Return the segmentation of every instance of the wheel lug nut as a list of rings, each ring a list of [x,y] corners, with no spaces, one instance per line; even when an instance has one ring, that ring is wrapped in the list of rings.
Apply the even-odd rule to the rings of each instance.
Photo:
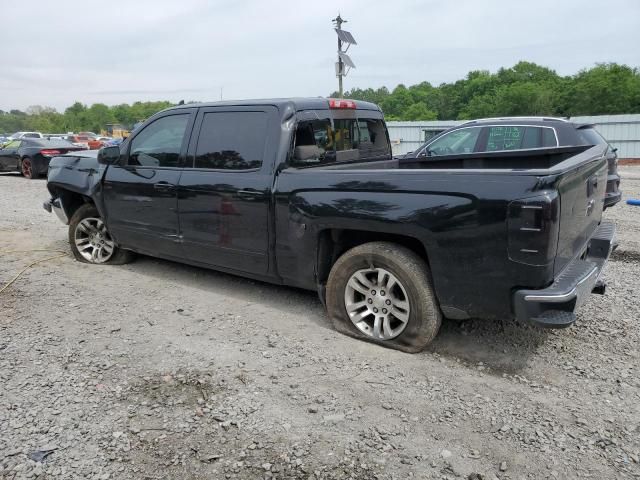
[[[383,296],[385,296],[385,291],[380,291],[380,295]]]
[[[377,308],[373,308],[374,313],[378,313],[378,309]]]
[[[387,299],[385,302],[386,305],[390,305],[391,303],[391,301]]]
[[[372,302],[374,301],[370,298],[366,301],[370,304],[374,303]]]
[[[386,314],[387,313],[387,309],[385,308],[383,308],[382,311],[383,314]]]
[[[371,293],[372,295],[376,295],[376,291],[374,290],[372,290]]]

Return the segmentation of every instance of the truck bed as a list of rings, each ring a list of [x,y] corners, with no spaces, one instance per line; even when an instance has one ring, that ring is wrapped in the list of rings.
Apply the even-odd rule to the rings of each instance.
[[[449,155],[413,158],[397,158],[374,162],[341,163],[324,167],[334,169],[403,169],[464,170],[511,170],[518,171],[533,170],[537,171],[555,169],[555,167],[562,167],[565,162],[575,160],[577,156],[591,149],[600,154],[601,147],[579,146],[570,146],[566,147],[558,147],[511,151],[484,152],[461,155]],[[580,156],[578,161],[582,161],[584,157]]]

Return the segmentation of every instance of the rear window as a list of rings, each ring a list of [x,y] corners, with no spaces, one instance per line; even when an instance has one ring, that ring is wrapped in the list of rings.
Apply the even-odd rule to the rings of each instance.
[[[576,130],[579,138],[584,145],[606,145],[607,143],[605,139],[593,128],[582,128]]]
[[[306,166],[338,162],[361,161],[370,161],[388,158],[390,154],[390,148],[383,119],[363,118],[353,119],[336,119],[332,121],[328,119],[303,121],[297,123],[292,164],[296,166]]]
[[[40,135],[36,133],[26,133],[22,136],[25,138],[40,138]]]

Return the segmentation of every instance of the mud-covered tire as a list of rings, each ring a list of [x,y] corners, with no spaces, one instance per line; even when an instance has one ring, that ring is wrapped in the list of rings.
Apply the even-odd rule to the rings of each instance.
[[[328,314],[336,330],[356,338],[372,342],[409,353],[415,353],[424,349],[437,335],[442,321],[442,317],[433,288],[427,263],[410,249],[390,242],[371,242],[353,248],[344,253],[333,266],[328,279],[326,293],[326,302]],[[402,288],[402,297],[406,296],[409,307],[406,321],[402,330],[397,336],[387,339],[374,338],[373,332],[366,333],[353,322],[347,311],[345,300],[350,294],[347,290],[347,285],[357,273],[367,270],[387,272],[393,275]]]
[[[86,223],[91,226],[91,222],[96,223],[95,221],[102,222],[100,215],[96,207],[92,204],[85,204],[76,210],[70,219],[68,233],[70,248],[76,260],[85,263],[119,265],[131,262],[134,258],[134,253],[128,250],[122,249],[116,246],[106,230],[106,225],[102,230],[102,237],[113,243],[112,252],[108,257],[102,256],[98,259],[87,258],[86,251],[81,251],[82,246],[88,245],[88,242],[84,242],[79,246],[77,240],[77,230]]]

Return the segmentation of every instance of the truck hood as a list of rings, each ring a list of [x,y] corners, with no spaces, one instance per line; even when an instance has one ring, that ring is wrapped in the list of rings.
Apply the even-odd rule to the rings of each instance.
[[[95,166],[97,168],[98,164],[97,159],[98,150],[84,150],[80,151],[76,151],[63,155],[52,158],[50,162],[50,165],[55,167],[72,166],[73,168],[84,167],[91,165]]]

